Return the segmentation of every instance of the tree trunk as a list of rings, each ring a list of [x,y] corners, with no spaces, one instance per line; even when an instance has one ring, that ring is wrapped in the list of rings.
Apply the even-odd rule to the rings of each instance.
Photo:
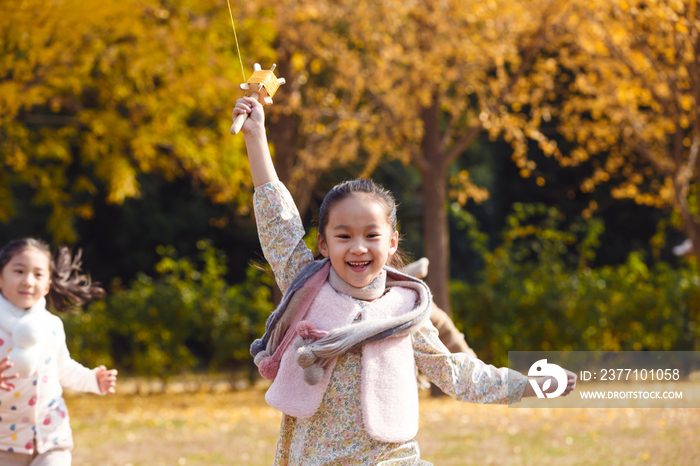
[[[674,183],[674,187],[676,191],[676,200],[681,217],[683,220],[683,228],[686,235],[691,241],[693,254],[700,265],[700,227],[693,217],[681,188],[678,183]]]
[[[274,112],[274,129],[271,133],[271,141],[274,145],[274,164],[278,177],[285,185],[292,195],[302,218],[304,218],[312,197],[313,191],[320,175],[307,169],[303,180],[294,179],[295,166],[298,162],[296,155],[302,143],[298,136],[298,120],[292,112]],[[292,76],[290,54],[283,45],[283,38],[279,38],[276,46],[278,63],[276,76],[285,78],[287,82],[275,96],[275,108],[280,109],[285,108],[286,102],[293,91],[294,76]]]
[[[686,167],[683,157],[685,149],[683,143],[685,130],[677,123],[675,132],[671,145],[668,149],[667,158],[673,161],[676,167],[674,172],[670,174],[672,177],[677,207],[683,221],[683,226],[687,237],[691,240],[693,253],[700,265],[700,226],[691,212],[687,198],[690,179],[694,170],[698,154],[697,142],[695,141],[690,150],[690,157]],[[687,169],[690,173],[685,173]]]
[[[291,179],[291,174],[294,163],[295,150],[294,145],[295,122],[291,114],[286,112],[275,112],[274,123],[274,131],[271,132],[271,141],[274,145],[275,151],[275,157],[274,164],[279,178],[284,184],[288,186]],[[278,60],[277,75],[286,79],[288,83],[292,82],[290,62],[286,52],[283,48],[278,47]],[[288,97],[283,91],[275,95],[275,106],[283,108]]]
[[[432,106],[423,110],[421,115],[424,125],[424,134],[422,144],[422,155],[425,162],[421,168],[423,180],[423,200],[424,244],[425,254],[430,262],[429,273],[427,279],[428,284],[432,292],[435,303],[449,315],[451,315],[448,287],[449,275],[449,238],[448,221],[446,208],[447,196],[445,156],[440,151],[439,111],[436,98]]]
[[[293,145],[294,135],[296,130],[294,120],[291,114],[286,112],[276,112],[274,119],[274,131],[271,132],[270,139],[274,146],[274,166],[280,181],[289,187],[291,179],[292,168],[294,164],[295,151]],[[286,78],[287,83],[292,83],[291,69],[289,57],[285,48],[277,46],[277,51],[278,55],[277,76]],[[274,283],[271,290],[271,296],[274,304],[277,305],[281,302],[282,294],[276,283]],[[287,96],[283,91],[275,95],[275,105],[283,109]]]
[[[433,167],[423,173],[424,184],[423,189],[424,211],[423,215],[424,225],[424,241],[425,253],[430,262],[429,273],[427,277],[428,284],[432,292],[435,303],[449,315],[451,315],[448,289],[449,273],[449,246],[448,223],[445,205],[447,198],[447,192],[445,184],[445,172],[438,167]]]

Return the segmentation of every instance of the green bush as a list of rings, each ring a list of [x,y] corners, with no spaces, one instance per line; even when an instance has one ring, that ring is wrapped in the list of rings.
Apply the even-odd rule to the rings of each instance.
[[[700,282],[696,268],[691,266],[674,269],[662,261],[648,266],[641,253],[632,253],[623,265],[591,268],[587,265],[593,258],[603,226],[599,220],[580,221],[564,228],[561,213],[555,209],[539,206],[515,204],[514,212],[509,218],[502,245],[491,252],[486,249],[484,235],[479,232],[474,220],[468,213],[454,209],[453,215],[460,215],[461,225],[483,258],[485,265],[477,280],[472,283],[453,281],[450,287],[453,316],[457,325],[465,334],[469,343],[481,358],[496,364],[507,365],[507,351],[564,350],[700,350],[700,334],[696,326],[698,315],[698,286]]]
[[[200,241],[197,245],[201,251],[198,262],[194,263],[185,258],[178,258],[173,247],[159,247],[160,261],[156,266],[157,277],[151,277],[142,273],[126,288],[115,283],[105,299],[91,303],[85,313],[64,315],[69,350],[74,358],[89,365],[106,364],[134,374],[164,377],[193,369],[212,371],[235,368],[250,361],[248,349],[251,342],[263,333],[265,320],[273,309],[270,292],[273,280],[267,273],[249,266],[246,280],[241,284],[229,285],[224,278],[227,271],[225,255],[212,247],[208,241]]]

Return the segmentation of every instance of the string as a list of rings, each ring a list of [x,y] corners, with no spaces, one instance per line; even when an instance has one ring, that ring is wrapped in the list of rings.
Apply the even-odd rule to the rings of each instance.
[[[244,68],[243,66],[241,54],[234,23],[230,4],[229,0],[227,0],[228,7],[230,15],[232,25],[234,33],[235,40],[239,57],[239,61],[240,63],[243,76],[243,81],[246,82],[247,80],[245,76]]]

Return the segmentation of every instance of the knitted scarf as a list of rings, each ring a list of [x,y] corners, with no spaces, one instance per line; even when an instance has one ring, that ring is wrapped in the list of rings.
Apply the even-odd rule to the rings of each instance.
[[[331,272],[330,260],[326,259],[311,262],[299,272],[284,295],[280,304],[267,320],[265,335],[251,344],[251,353],[262,376],[272,381],[276,376],[282,356],[288,347],[294,342],[297,364],[304,368],[304,379],[310,386],[320,382],[325,367],[333,359],[357,347],[391,337],[409,335],[418,329],[422,322],[430,317],[430,304],[432,300],[429,288],[421,281],[389,267],[384,267],[382,274],[366,287],[360,289],[351,286]],[[384,287],[399,286],[411,289],[418,294],[418,301],[409,313],[385,319],[362,321],[326,332],[319,331],[309,322],[302,321],[322,286],[327,281],[338,291],[354,297],[369,296],[373,299],[382,295]]]
[[[0,294],[0,327],[11,334],[15,345],[10,355],[10,360],[13,364],[10,374],[14,371],[21,377],[28,377],[37,371],[39,364],[43,326],[42,325],[43,319],[48,312],[45,308],[47,303],[42,296],[31,308],[26,310],[17,307]]]

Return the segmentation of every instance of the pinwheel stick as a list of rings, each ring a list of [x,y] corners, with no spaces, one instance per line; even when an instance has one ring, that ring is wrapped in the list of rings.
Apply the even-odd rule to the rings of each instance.
[[[270,70],[262,70],[260,65],[256,63],[254,66],[254,72],[247,82],[240,85],[241,89],[246,90],[246,95],[257,100],[263,105],[273,103],[272,98],[280,86],[287,81],[283,78],[277,78],[274,74],[275,64],[273,64]],[[240,130],[248,116],[246,112],[236,117],[230,130],[231,134],[237,134]]]

